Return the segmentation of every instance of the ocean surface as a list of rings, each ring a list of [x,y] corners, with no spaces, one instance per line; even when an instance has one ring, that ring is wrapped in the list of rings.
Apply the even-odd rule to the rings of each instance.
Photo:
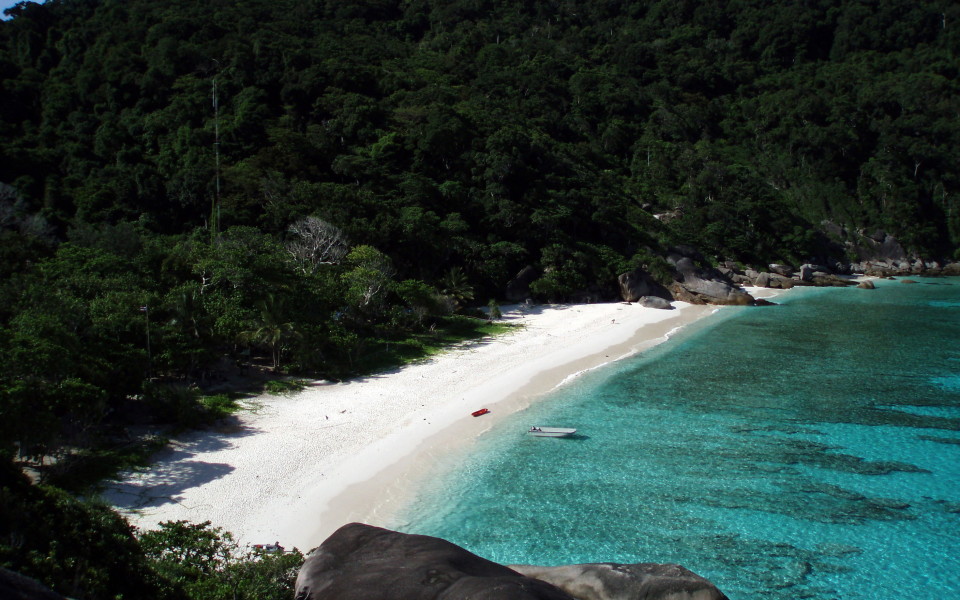
[[[876,290],[801,288],[775,298],[776,306],[723,308],[649,351],[580,376],[535,405],[501,423],[441,469],[401,517],[399,530],[443,537],[497,563],[553,565],[589,562],[673,562],[708,578],[732,599],[942,599],[960,594],[960,278],[918,279],[916,284],[878,280]],[[532,438],[524,433],[531,425],[578,427],[577,437],[567,439]]]

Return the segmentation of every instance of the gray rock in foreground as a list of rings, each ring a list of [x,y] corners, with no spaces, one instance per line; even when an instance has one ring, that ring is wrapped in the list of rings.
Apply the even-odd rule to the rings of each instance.
[[[667,261],[676,269],[675,282],[668,288],[674,299],[695,304],[742,305],[750,305],[754,303],[754,298],[724,277],[722,273],[715,269],[699,269],[691,257],[672,254],[667,257]]]
[[[655,296],[642,296],[637,299],[637,304],[643,307],[669,310],[674,308],[671,303],[671,302],[663,298]]]
[[[715,587],[712,583],[679,565],[673,564],[640,563],[635,564],[596,563],[553,567],[510,565],[512,569],[529,576],[551,583],[579,600],[727,600],[726,596]]]
[[[301,569],[296,584],[296,600],[726,600],[726,596],[708,581],[678,565],[645,563],[624,565],[605,563],[551,567],[523,566],[507,567],[477,556],[447,541],[429,536],[405,534],[353,522],[340,528],[308,556]]]
[[[668,301],[673,299],[669,291],[663,286],[656,282],[654,278],[648,273],[642,269],[636,269],[619,275],[618,282],[622,299],[627,302],[636,302],[645,297],[658,297]]]
[[[548,583],[526,577],[506,567],[475,555],[460,547],[439,538],[401,533],[357,523],[342,526],[308,556],[300,570],[296,584],[296,600],[572,600],[568,595]]]
[[[54,592],[36,580],[4,568],[0,568],[0,598],[7,600],[64,600],[64,597]]]

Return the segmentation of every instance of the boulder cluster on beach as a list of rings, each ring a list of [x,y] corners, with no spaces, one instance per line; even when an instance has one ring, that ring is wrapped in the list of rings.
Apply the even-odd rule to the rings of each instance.
[[[646,268],[640,268],[621,274],[618,279],[620,295],[625,302],[636,302],[648,307],[671,308],[672,301],[682,301],[695,304],[736,305],[760,305],[768,303],[750,296],[741,286],[780,289],[788,289],[798,286],[854,286],[872,290],[874,286],[869,280],[861,281],[862,276],[880,278],[911,276],[960,276],[960,262],[931,260],[909,255],[894,237],[878,231],[872,236],[859,236],[857,243],[847,241],[846,254],[857,259],[846,262],[834,259],[806,263],[796,266],[772,262],[764,269],[744,266],[736,261],[722,261],[715,267],[705,267],[706,262],[701,254],[693,248],[683,246],[671,249],[665,260],[671,268],[673,281],[666,285],[661,284]]]

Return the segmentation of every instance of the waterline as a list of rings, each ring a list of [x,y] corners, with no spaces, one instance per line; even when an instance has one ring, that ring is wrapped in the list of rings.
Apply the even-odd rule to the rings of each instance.
[[[731,598],[877,598],[901,588],[920,598],[939,598],[960,591],[960,460],[960,393],[940,383],[960,371],[954,347],[960,328],[952,314],[960,286],[906,286],[880,281],[877,290],[801,290],[784,297],[780,307],[726,309],[684,330],[665,343],[628,360],[582,376],[480,439],[470,456],[458,456],[405,514],[404,530],[444,537],[490,559],[506,563],[560,564],[578,562],[677,562],[715,581]],[[577,427],[583,435],[571,440],[530,439],[521,433],[532,423]]]

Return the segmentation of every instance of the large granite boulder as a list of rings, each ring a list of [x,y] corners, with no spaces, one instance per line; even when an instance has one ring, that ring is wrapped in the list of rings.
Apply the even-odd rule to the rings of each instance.
[[[726,600],[726,596],[708,581],[678,565],[602,563],[553,567],[523,566],[505,566],[486,560],[442,539],[420,535],[405,534],[357,523],[342,526],[309,555],[301,568],[296,584],[296,600],[673,600]]]
[[[658,297],[669,301],[673,299],[669,291],[663,286],[655,281],[651,275],[642,269],[639,268],[620,275],[618,279],[622,299],[627,302],[635,302],[644,297]]]
[[[672,253],[667,256],[667,261],[681,276],[685,276],[689,274],[696,274],[699,270],[694,259],[688,256]]]
[[[540,276],[540,271],[532,266],[528,265],[521,270],[512,280],[507,283],[505,291],[505,296],[508,301],[513,302],[521,302],[529,298],[530,294],[529,285]]]
[[[745,285],[754,285],[755,275],[753,276],[749,273],[741,273],[733,271],[729,273],[724,273],[724,269],[720,269],[721,273],[734,284]]]
[[[645,308],[652,308],[669,310],[674,308],[669,300],[655,296],[642,296],[637,301],[638,305]]]
[[[751,295],[739,288],[729,283],[710,279],[688,278],[681,282],[676,282],[670,286],[670,290],[676,300],[688,302],[694,304],[737,305],[743,306],[754,304],[754,299]]]
[[[843,275],[859,274],[883,278],[894,276],[923,275],[930,276],[944,275],[942,263],[906,250],[897,238],[882,230],[853,230],[825,220],[821,225],[821,231],[832,243],[818,259],[824,262],[834,274]],[[844,257],[840,261],[834,257]]]
[[[796,283],[794,279],[781,275],[770,273],[769,278],[768,287],[780,289],[790,289],[794,287]]]
[[[761,272],[753,279],[753,286],[780,289],[790,289],[795,286],[795,281],[791,278],[783,275],[771,272]]]
[[[855,272],[861,273],[868,276],[885,278],[901,274],[899,268],[891,263],[876,261],[864,261],[866,262],[851,265],[851,269]]]
[[[916,259],[912,262],[910,270],[912,274],[917,275],[924,273],[926,270],[926,265],[922,259]]]
[[[679,565],[673,564],[640,563],[634,564],[595,563],[553,567],[545,567],[521,565],[510,565],[512,569],[527,576],[548,582],[580,600],[727,600],[726,596],[710,582]]]
[[[769,271],[776,274],[786,277],[791,277],[794,273],[794,269],[788,265],[773,263],[768,265]]]
[[[4,568],[0,568],[0,598],[7,600],[64,600],[64,597],[51,590],[36,580]]]
[[[854,263],[865,263],[869,262],[886,263],[893,263],[908,259],[908,254],[896,238],[881,230],[876,230],[871,232],[857,230],[853,231],[830,223],[827,229],[832,237],[843,243],[843,253],[854,258]]]
[[[843,287],[853,285],[857,283],[849,278],[845,278],[834,274],[814,274],[811,280],[814,285],[824,287]]]
[[[901,261],[906,259],[908,255],[897,239],[891,235],[887,234],[886,232],[878,231],[868,238],[873,240],[876,244],[871,246],[873,257],[895,261]]]
[[[445,540],[428,536],[405,534],[357,523],[342,526],[308,556],[298,574],[295,600],[572,600],[570,596],[548,583],[526,577],[509,568],[477,556]]]
[[[800,267],[799,277],[799,281],[809,283],[818,286],[829,287],[827,286],[841,287],[854,284],[848,277],[837,275],[835,271],[839,269],[849,271],[850,269],[841,265],[828,266],[811,264],[805,264]]]
[[[754,303],[754,298],[740,288],[733,284],[718,271],[714,269],[699,269],[691,258],[684,256],[670,255],[667,260],[673,265],[677,272],[676,281],[668,288],[674,299],[695,304],[742,305],[750,305]]]
[[[828,267],[822,265],[810,264],[805,264],[800,267],[799,274],[799,279],[802,281],[812,282],[815,277],[821,277],[833,274]]]

